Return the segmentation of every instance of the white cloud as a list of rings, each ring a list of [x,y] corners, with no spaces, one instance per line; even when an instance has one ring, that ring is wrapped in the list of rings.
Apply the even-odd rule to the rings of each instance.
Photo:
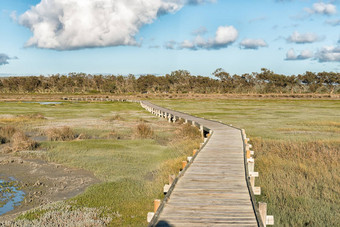
[[[195,39],[192,41],[186,40],[181,43],[180,44],[178,48],[179,49],[192,49],[190,50],[207,49],[209,50],[214,49],[219,49],[228,47],[231,44],[237,39],[238,35],[238,31],[232,26],[219,26],[217,30],[214,38],[206,39],[199,35],[197,35]]]
[[[220,45],[223,46],[230,43],[234,42],[237,39],[238,35],[238,31],[232,26],[219,26],[216,32],[215,40],[213,44],[213,45],[220,46]]]
[[[320,40],[321,39],[317,35],[313,33],[309,33],[301,34],[298,32],[294,32],[292,35],[287,38],[288,43],[289,42],[292,42],[300,44],[308,43],[312,43]]]
[[[182,42],[180,46],[180,48],[186,48],[191,49],[195,47],[195,44],[193,42],[186,40]]]
[[[9,64],[9,60],[14,59],[19,59],[16,57],[10,57],[6,54],[2,53],[0,53],[0,66],[3,65]]]
[[[258,49],[260,47],[264,47],[268,46],[266,42],[262,39],[244,39],[240,44],[240,46],[244,48],[245,49]]]
[[[340,62],[340,46],[326,46],[324,47],[316,53],[316,59],[320,62]]]
[[[313,53],[309,50],[305,49],[307,50],[302,50],[299,55],[296,55],[296,54],[293,48],[291,48],[286,54],[286,59],[284,60],[303,60],[308,59],[313,57]]]
[[[45,48],[61,50],[78,49],[83,48],[126,45],[138,45],[135,36],[143,25],[152,23],[159,15],[167,13],[173,13],[179,10],[186,4],[198,4],[206,2],[211,2],[211,0],[113,0],[44,0],[34,6],[19,17],[19,23],[27,27],[32,31],[33,35],[27,42],[25,46],[35,46],[39,48]]]
[[[318,2],[313,4],[312,8],[307,8],[304,10],[310,14],[321,14],[328,15],[335,14],[337,10],[335,5],[330,3],[327,4],[323,2]]]

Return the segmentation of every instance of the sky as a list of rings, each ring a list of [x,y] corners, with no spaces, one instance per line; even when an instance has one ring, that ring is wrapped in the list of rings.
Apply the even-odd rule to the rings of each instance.
[[[162,75],[177,70],[187,70],[196,75],[209,76],[219,67],[232,74],[259,72],[263,67],[285,75],[301,74],[307,71],[317,72],[324,71],[340,72],[340,0],[321,1],[309,0],[240,0],[236,1],[226,0],[0,0],[0,76],[8,76],[66,74],[72,72],[79,72],[95,74],[137,75],[146,74]]]

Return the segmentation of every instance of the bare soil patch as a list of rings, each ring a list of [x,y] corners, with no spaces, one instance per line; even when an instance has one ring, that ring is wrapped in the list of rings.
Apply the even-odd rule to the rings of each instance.
[[[4,178],[13,177],[20,182],[19,184],[26,195],[24,201],[12,211],[5,214],[0,217],[0,221],[9,220],[17,216],[22,212],[39,206],[48,204],[53,202],[67,199],[75,196],[83,192],[89,186],[100,181],[92,174],[88,171],[66,167],[62,165],[48,162],[37,159],[28,159],[11,155],[1,155],[0,160],[0,173]]]

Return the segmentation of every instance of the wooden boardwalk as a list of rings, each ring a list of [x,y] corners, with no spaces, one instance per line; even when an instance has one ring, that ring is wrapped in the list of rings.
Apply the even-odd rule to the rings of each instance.
[[[163,205],[162,205],[150,224],[152,226],[256,226],[260,225],[258,218],[254,209],[249,190],[247,185],[246,176],[244,150],[244,145],[241,130],[226,125],[221,123],[200,118],[179,112],[163,108],[146,101],[142,101],[141,106],[158,115],[172,119],[184,119],[190,124],[194,124],[207,132],[212,132],[208,142],[201,150],[190,165],[181,176]]]

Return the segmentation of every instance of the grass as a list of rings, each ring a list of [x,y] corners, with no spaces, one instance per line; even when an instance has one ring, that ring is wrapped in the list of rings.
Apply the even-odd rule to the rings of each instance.
[[[196,128],[177,124],[170,124],[166,120],[154,117],[135,103],[85,103],[65,103],[57,105],[42,105],[34,103],[0,103],[0,119],[8,119],[15,118],[20,115],[29,115],[35,113],[41,113],[45,119],[36,119],[28,121],[0,121],[0,125],[16,126],[29,134],[45,135],[46,130],[54,132],[50,139],[41,143],[39,148],[46,160],[61,163],[67,166],[80,168],[90,171],[103,182],[91,186],[82,194],[68,201],[67,205],[76,210],[84,208],[95,208],[101,216],[110,217],[110,226],[146,226],[146,213],[153,210],[153,199],[163,198],[163,186],[168,182],[168,175],[178,173],[181,166],[181,161],[185,160],[199,144],[201,140],[200,134]],[[36,220],[45,218],[49,211],[39,209],[22,215],[20,219]],[[63,139],[65,135],[84,135],[83,139],[79,138],[68,140]],[[66,125],[71,133],[56,133],[55,129],[63,129]]]
[[[268,205],[268,214],[273,214],[275,219],[275,226],[340,226],[340,171],[339,167],[340,159],[340,102],[335,100],[273,100],[243,99],[241,100],[200,100],[198,105],[197,100],[153,100],[156,104],[202,117],[219,121],[239,127],[244,128],[254,147],[256,164],[254,169],[261,174],[255,184],[261,187],[262,195],[257,197],[257,201],[265,201]]]

